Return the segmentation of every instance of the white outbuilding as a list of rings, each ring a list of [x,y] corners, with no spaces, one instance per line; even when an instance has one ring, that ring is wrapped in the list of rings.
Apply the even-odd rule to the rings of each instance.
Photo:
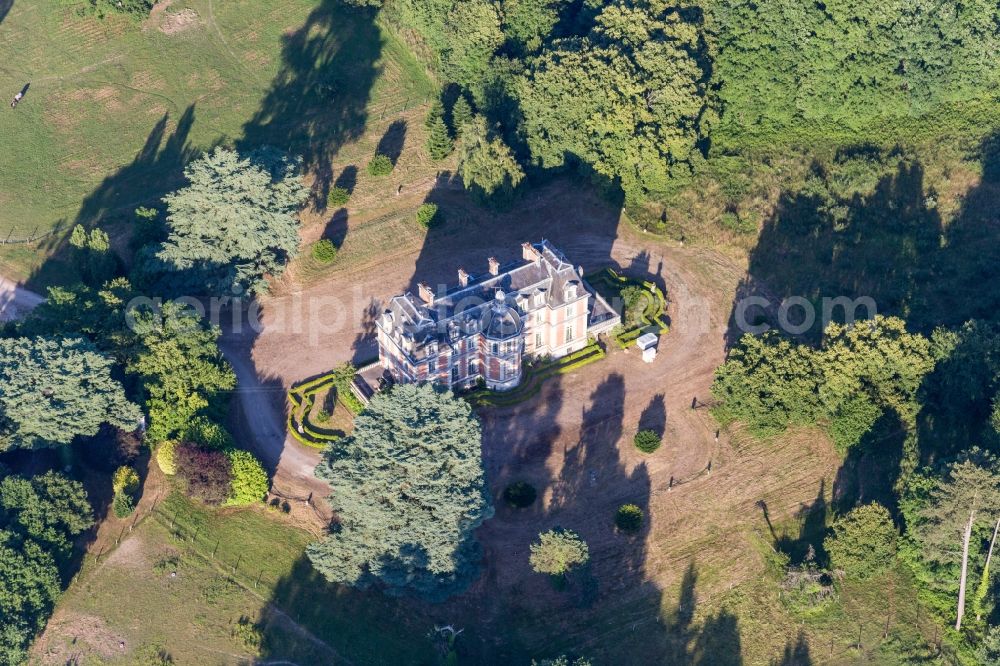
[[[655,359],[657,351],[658,336],[654,333],[645,333],[636,340],[636,345],[642,352],[642,360],[647,363],[651,363]]]

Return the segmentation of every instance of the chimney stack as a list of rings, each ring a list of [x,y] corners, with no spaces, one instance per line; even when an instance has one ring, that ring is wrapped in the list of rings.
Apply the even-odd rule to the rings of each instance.
[[[425,283],[422,282],[417,284],[419,297],[428,305],[434,304],[435,296],[433,290]]]
[[[462,268],[458,268],[458,282],[461,287],[468,287],[470,275]]]
[[[499,268],[500,266],[498,261],[495,257],[491,257],[488,259],[489,273],[494,276],[499,275]]]
[[[533,262],[538,260],[540,257],[540,255],[536,249],[529,243],[526,242],[522,244],[522,255],[524,260]]]

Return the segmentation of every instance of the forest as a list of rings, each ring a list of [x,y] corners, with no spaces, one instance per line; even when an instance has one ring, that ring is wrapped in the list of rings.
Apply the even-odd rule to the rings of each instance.
[[[807,148],[812,151],[866,143],[884,147],[954,135],[974,140],[997,118],[992,102],[998,80],[996,62],[998,7],[982,0],[945,7],[929,2],[834,1],[818,3],[711,0],[702,4],[581,0],[431,0],[386,0],[380,13],[450,86],[445,91],[446,107],[465,95],[476,113],[486,118],[488,131],[506,145],[528,174],[577,168],[621,192],[629,204],[670,196],[717,159]],[[379,5],[381,0],[350,0],[361,6]]]

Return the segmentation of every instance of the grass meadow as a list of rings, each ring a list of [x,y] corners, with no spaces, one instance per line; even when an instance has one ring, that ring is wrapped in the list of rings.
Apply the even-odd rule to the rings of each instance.
[[[331,159],[369,130],[433,96],[435,90],[422,65],[367,16],[349,13],[331,1],[297,0],[178,0],[160,4],[147,21],[114,16],[103,19],[82,15],[64,0],[17,0],[0,24],[0,94],[7,94],[0,118],[0,241],[56,232],[33,249],[9,246],[0,250],[0,271],[25,279],[51,253],[74,223],[105,225],[125,216],[137,206],[152,203],[179,184],[183,165],[199,152],[218,144],[248,147],[270,142],[302,154],[313,171],[330,171]],[[5,102],[28,83],[28,92],[15,111]]]

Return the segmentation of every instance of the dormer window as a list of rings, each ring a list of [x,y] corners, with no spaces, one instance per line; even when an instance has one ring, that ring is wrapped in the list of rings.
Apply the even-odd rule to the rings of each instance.
[[[576,298],[577,294],[577,286],[575,282],[568,282],[564,287],[564,299],[569,300]]]
[[[534,305],[537,307],[543,305],[544,301],[544,290],[539,290],[534,297]]]

